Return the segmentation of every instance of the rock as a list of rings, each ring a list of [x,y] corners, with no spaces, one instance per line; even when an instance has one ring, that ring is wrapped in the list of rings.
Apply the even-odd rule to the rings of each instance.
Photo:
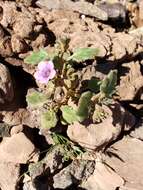
[[[108,20],[108,17],[106,12],[99,8],[95,5],[92,4],[85,1],[76,1],[74,2],[70,0],[53,0],[52,2],[49,0],[39,0],[36,2],[37,6],[44,8],[47,8],[49,10],[55,9],[68,10],[76,11],[82,14],[91,16],[97,18],[101,20]]]
[[[5,190],[13,190],[17,189],[17,183],[20,176],[20,165],[18,164],[16,164],[8,162],[0,162],[0,189]]]
[[[130,63],[125,63],[122,65],[123,67],[122,71],[123,75],[120,79],[120,84],[117,88],[119,96],[120,96],[120,100],[133,100],[139,91],[143,86],[142,82],[143,80],[143,76],[141,72],[141,67],[139,63],[140,62],[128,62]],[[128,73],[125,76],[125,74],[127,71]]]
[[[115,22],[116,20],[116,22],[118,21],[125,22],[126,20],[126,10],[125,6],[121,5],[123,4],[117,3],[111,3],[105,2],[107,3],[102,3],[98,5],[99,8],[107,13],[108,17],[108,19],[110,19]]]
[[[11,40],[12,49],[14,53],[24,53],[28,50],[28,46],[24,40],[20,37],[16,35],[12,35]]]
[[[0,103],[3,104],[7,102],[8,102],[12,101],[14,97],[14,93],[12,80],[8,69],[5,65],[1,64],[0,65]]]
[[[86,148],[94,150],[98,150],[103,148],[107,146],[106,145],[115,140],[116,140],[119,135],[120,135],[121,131],[125,129],[128,130],[135,124],[135,120],[133,116],[132,115],[128,115],[128,118],[125,111],[118,103],[116,103],[110,107],[104,107],[104,109],[108,115],[101,123],[97,124],[90,124],[87,126],[84,125],[77,122],[76,122],[68,127],[67,133],[70,139],[82,146]],[[128,123],[131,121],[132,119],[132,123]],[[128,120],[125,119],[129,118],[128,119]]]
[[[117,142],[113,145],[111,151],[109,148],[110,156],[105,158],[105,163],[106,163],[112,167],[125,181],[125,189],[130,190],[130,188],[133,189],[138,190],[142,190],[143,184],[142,178],[143,174],[143,166],[142,162],[143,152],[143,142],[137,139],[129,137],[124,137],[123,139]],[[108,154],[108,149],[107,152]]]
[[[25,134],[21,132],[22,133],[14,134],[13,136],[9,137],[5,137],[0,144],[0,153],[1,157],[0,158],[0,162],[10,162],[15,163],[26,164],[28,161],[33,159],[34,161],[34,156],[36,156],[35,159],[36,160],[38,159],[38,155],[36,155],[36,151],[34,146],[31,142],[25,135]]]
[[[28,7],[32,5],[33,0],[16,0],[17,3],[21,3]]]
[[[16,134],[20,132],[22,132],[23,128],[23,125],[16,125],[18,126],[13,126],[10,131],[11,136],[12,135]]]
[[[4,36],[4,31],[2,26],[0,24],[0,38],[1,40]]]
[[[11,44],[11,42],[10,38],[6,36],[7,37],[5,37],[1,39],[0,40],[0,46],[1,44],[0,49],[0,54],[2,57],[11,56],[13,55]]]
[[[34,179],[39,176],[40,176],[45,172],[43,171],[47,171],[47,174],[48,176],[55,173],[57,171],[61,169],[62,169],[64,161],[63,159],[63,155],[61,151],[60,152],[60,148],[56,147],[58,148],[53,148],[53,150],[49,151],[46,155],[42,161],[38,163],[33,163],[35,164],[31,163],[29,166],[29,173],[31,178]]]
[[[135,127],[135,128],[132,132],[131,130],[130,136],[131,136],[138,139],[143,141],[143,120],[141,120]]]
[[[114,59],[118,59],[116,60],[122,59],[128,55],[135,56],[138,51],[138,39],[133,36],[129,34],[121,33],[114,33],[114,35],[113,33],[111,37],[112,39],[113,44],[112,47],[112,53],[114,57]],[[139,51],[141,51],[140,49]]]
[[[124,181],[119,175],[106,165],[105,165],[99,161],[99,162],[96,163],[96,166],[93,174],[88,178],[86,182],[81,184],[81,187],[87,190],[114,190],[119,187],[123,185],[124,183]]]
[[[14,25],[13,28],[15,34],[22,38],[29,38],[31,33],[33,32],[34,23],[35,21],[32,14],[31,13],[31,17],[28,17],[26,14],[22,13],[20,14],[18,15],[20,16],[18,16]]]
[[[12,126],[14,126],[21,125],[22,123],[22,119],[23,119],[25,115],[29,114],[29,113],[26,109],[22,108],[21,108],[16,111],[3,111],[2,113],[3,117],[3,121],[8,124]]]
[[[15,21],[15,19],[17,15],[16,4],[15,2],[7,1],[0,1],[0,6],[2,9],[2,19],[0,20],[0,24],[5,28],[9,27],[7,26],[12,26]]]
[[[82,160],[75,160],[68,166],[62,170],[57,174],[53,177],[54,182],[53,187],[56,188],[64,189],[74,184],[77,185],[88,178],[94,171],[95,167],[95,163],[94,161]]]
[[[32,46],[34,50],[36,49],[43,48],[44,48],[44,47],[46,44],[47,40],[45,35],[44,34],[40,34],[36,39],[36,40],[32,42]]]

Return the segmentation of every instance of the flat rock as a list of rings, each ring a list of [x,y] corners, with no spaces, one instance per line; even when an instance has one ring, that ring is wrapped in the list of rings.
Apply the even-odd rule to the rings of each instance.
[[[17,185],[17,181],[20,176],[20,165],[18,164],[16,164],[8,162],[0,162],[0,189],[5,190],[15,190]]]
[[[104,108],[109,115],[101,122],[97,124],[90,124],[87,126],[81,124],[77,122],[75,122],[71,125],[68,128],[67,133],[70,139],[84,147],[90,149],[94,150],[101,149],[111,142],[117,139],[122,130],[128,130],[135,124],[135,120],[133,115],[129,114],[117,103],[116,103],[110,107],[104,107]]]
[[[124,184],[124,180],[115,172],[107,166],[100,162],[97,162],[96,165],[94,173],[88,178],[86,182],[81,185],[81,186],[87,190],[114,190],[118,187],[122,186]]]
[[[142,190],[143,184],[142,175],[143,177],[143,160],[142,162],[143,154],[143,142],[137,139],[129,137],[124,137],[123,139],[115,143],[112,147],[114,149],[111,149],[110,153],[112,152],[114,153],[109,155],[111,156],[105,159],[105,162],[113,168],[120,176],[124,178],[126,182],[125,186],[125,189],[129,189]],[[120,188],[123,189],[124,189],[124,188]]]
[[[5,137],[0,144],[0,162],[8,162],[24,164],[28,162],[30,160],[34,159],[36,161],[38,158],[38,154],[36,157],[36,152],[35,147],[31,142],[25,135],[25,134],[21,132],[17,134],[15,134],[10,137]],[[33,157],[35,154],[35,158],[33,158]]]

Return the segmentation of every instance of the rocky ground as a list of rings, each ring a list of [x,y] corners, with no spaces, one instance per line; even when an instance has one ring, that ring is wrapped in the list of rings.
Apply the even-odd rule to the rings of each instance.
[[[93,2],[95,1],[69,0],[22,0],[8,1],[0,0],[0,190],[14,190],[18,189],[31,190],[73,189],[98,190],[143,190],[143,184],[142,177],[143,175],[143,66],[143,1],[120,1],[114,0]],[[91,47],[100,49],[97,59],[83,67],[80,73],[81,77],[81,83],[96,75],[102,81],[111,69],[118,69],[118,77],[117,94],[111,107],[105,106],[108,116],[101,122],[97,124],[75,122],[67,127],[66,130],[55,129],[63,134],[72,142],[83,147],[86,151],[75,159],[65,160],[64,155],[61,151],[61,147],[57,147],[50,150],[49,149],[53,143],[50,134],[47,130],[41,128],[39,115],[42,108],[38,109],[29,107],[26,101],[26,97],[33,89],[38,88],[43,92],[47,92],[45,87],[36,81],[34,77],[35,67],[25,63],[24,60],[33,51],[38,51],[41,47],[48,51],[52,51],[57,39],[65,37],[70,38],[69,49],[72,53],[76,48]],[[54,100],[61,98],[58,89],[54,95]]]

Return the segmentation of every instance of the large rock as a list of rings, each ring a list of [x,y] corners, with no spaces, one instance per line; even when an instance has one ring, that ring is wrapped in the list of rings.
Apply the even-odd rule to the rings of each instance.
[[[70,139],[76,142],[82,146],[89,149],[95,150],[103,148],[108,144],[113,141],[117,139],[117,138],[120,134],[122,130],[128,130],[135,124],[135,120],[133,116],[127,112],[117,103],[116,103],[110,107],[104,107],[104,108],[108,114],[107,118],[104,119],[101,123],[97,124],[90,124],[87,126],[84,125],[77,122],[75,122],[71,125],[68,128],[67,133]]]
[[[0,63],[0,103],[2,103],[2,104],[7,102],[8,100],[8,102],[12,101],[12,100],[14,97],[14,93],[12,80],[8,69],[6,66]]]
[[[100,162],[97,162],[96,165],[94,173],[88,178],[86,182],[81,185],[84,189],[89,190],[114,190],[121,186],[123,186],[124,182],[124,180],[115,172],[112,169]]]
[[[2,163],[1,161],[0,164],[0,189],[5,190],[15,190],[17,185],[18,178],[20,177],[20,168],[19,164],[10,163],[6,162],[8,163],[4,162]]]
[[[130,188],[134,190],[142,190],[143,188],[143,182],[142,178],[143,174],[143,159],[142,161],[143,155],[143,142],[137,139],[129,137],[126,137],[121,140],[115,143],[112,147],[114,149],[109,150],[110,154],[110,157],[105,158],[105,162],[113,168],[120,176],[124,178],[126,182],[125,187],[126,188],[121,188],[121,190],[125,189],[130,190]]]
[[[54,183],[53,185],[55,189],[56,188],[64,189],[68,187],[69,187],[74,184],[75,185],[79,185],[79,183],[80,183],[88,178],[94,171],[95,167],[95,163],[94,161],[86,160],[75,160],[68,166],[64,169],[62,170],[53,177]]]
[[[28,162],[30,160],[34,160],[34,161],[38,160],[38,155],[34,155],[36,154],[35,146],[32,144],[30,140],[26,137],[24,133],[20,132],[20,133],[14,135],[10,137],[5,137],[0,144],[0,162],[6,162],[19,163],[24,164]],[[35,159],[34,157],[35,156]]]
[[[141,67],[139,63],[140,62],[128,62],[130,63],[125,63],[123,64],[122,75],[120,79],[120,84],[118,88],[118,92],[120,97],[120,100],[133,100],[139,91],[143,86],[142,80],[143,82],[143,76],[141,72]]]

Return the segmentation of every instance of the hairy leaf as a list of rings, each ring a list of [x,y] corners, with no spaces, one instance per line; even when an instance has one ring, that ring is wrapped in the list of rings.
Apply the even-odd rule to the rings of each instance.
[[[67,105],[63,106],[61,106],[62,116],[65,121],[69,124],[73,123],[74,121],[78,121],[78,117],[76,113],[76,110],[75,110],[71,107]]]
[[[81,96],[78,103],[77,115],[79,116],[81,122],[87,118],[88,118],[88,115],[91,103],[92,93],[93,92],[88,91],[86,92],[84,92]]]
[[[115,92],[115,88],[117,84],[117,71],[115,70],[111,70],[113,71],[110,71],[106,78],[103,80],[100,86],[100,90],[101,94],[102,94],[106,97],[111,98],[112,96]]]
[[[74,55],[72,55],[67,59],[70,60],[78,62],[82,62],[88,60],[93,59],[98,55],[99,49],[95,48],[80,48],[76,49],[76,51],[72,54]]]
[[[25,63],[35,65],[44,60],[48,58],[48,54],[45,50],[41,49],[40,51],[36,52],[32,52],[32,54],[25,58],[24,61]]]
[[[94,77],[92,77],[91,80],[88,81],[88,87],[87,85],[88,90],[89,90],[95,93],[99,92],[100,88],[100,83],[99,79],[98,79]]]
[[[52,128],[56,126],[58,120],[57,119],[56,113],[52,110],[48,110],[47,112],[43,113],[42,112],[41,119],[41,127],[43,128],[47,128],[48,129]]]
[[[43,93],[36,91],[35,91],[31,93],[26,96],[26,100],[28,104],[28,106],[33,107],[42,107],[45,102],[46,104],[47,99],[47,95],[46,97]]]

